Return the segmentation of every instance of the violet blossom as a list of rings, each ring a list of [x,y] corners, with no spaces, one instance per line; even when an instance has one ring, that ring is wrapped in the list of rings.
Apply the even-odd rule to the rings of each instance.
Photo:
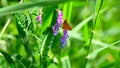
[[[60,40],[61,42],[61,48],[62,48],[66,45],[66,41],[69,36],[68,34],[68,30],[64,30],[63,36],[62,36]]]
[[[60,27],[63,21],[62,17],[63,19],[63,15],[62,11],[61,11],[57,9],[58,15],[56,23],[53,27],[52,25],[53,32],[54,34],[52,35],[56,36],[58,33]]]
[[[39,16],[36,17],[38,18],[36,18],[40,23],[41,25],[42,23],[42,8],[40,8],[39,12]]]

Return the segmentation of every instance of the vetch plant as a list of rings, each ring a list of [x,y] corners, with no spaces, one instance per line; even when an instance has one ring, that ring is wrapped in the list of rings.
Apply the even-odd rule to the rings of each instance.
[[[36,19],[40,22],[41,25],[42,23],[42,6],[39,10],[39,14]]]
[[[52,57],[47,55],[49,54],[48,52],[52,49],[52,53],[54,49],[53,48],[55,47],[52,47],[54,41],[55,46],[60,45],[62,46],[62,49],[66,44],[66,43],[68,36],[68,31],[64,29],[63,30],[63,34],[62,38],[60,32],[59,34],[59,30],[62,26],[63,22],[63,15],[62,11],[58,9],[56,11],[55,6],[53,6],[47,7],[48,4],[53,5],[54,3],[54,5],[66,2],[67,1],[53,1],[51,0],[50,2],[48,1],[38,1],[34,3],[32,2],[21,3],[18,5],[14,5],[10,7],[6,8],[0,9],[0,13],[2,13],[4,14],[3,15],[12,13],[16,13],[12,16],[13,18],[15,14],[15,19],[18,33],[16,37],[15,35],[15,39],[16,39],[21,43],[15,43],[16,47],[15,46],[16,50],[15,50],[11,48],[11,53],[12,55],[12,51],[15,52],[17,57],[12,56],[16,59],[13,61],[17,64],[14,66],[20,66],[20,68],[24,67],[39,68],[45,68],[49,67],[50,64],[55,62],[50,62],[54,60],[49,57]],[[36,25],[36,20],[42,25],[39,29],[39,27],[40,26]],[[39,7],[37,8],[31,9],[31,8],[36,5],[37,6],[43,7],[39,9]],[[39,11],[37,16],[35,14],[36,14],[35,10],[39,10]],[[60,49],[61,51],[61,48],[59,47],[57,48],[56,46],[55,50]],[[50,27],[50,30],[46,31],[47,27]],[[6,60],[7,59],[11,61],[13,59],[9,59],[7,56]],[[44,15],[42,15],[43,13],[43,8],[44,10]],[[3,12],[3,10],[6,11],[6,13],[4,13]],[[38,53],[37,52],[35,53],[34,51],[37,51],[38,49]],[[32,10],[33,12],[33,13],[29,12]],[[25,51],[21,50],[24,48]],[[22,49],[17,49],[19,47]],[[25,53],[23,56],[23,52],[25,52]],[[46,34],[42,33],[45,32],[46,32]],[[22,48],[21,48],[22,45],[24,47]],[[57,53],[53,53],[54,55]],[[6,10],[7,8],[9,10]],[[55,24],[55,25],[52,24],[56,23]],[[59,51],[58,55],[60,53]],[[31,59],[31,60],[29,59],[30,57]],[[56,59],[59,60],[59,58]],[[4,67],[2,68],[7,68],[5,67]],[[37,4],[39,3],[40,5]],[[47,3],[46,5],[44,4]],[[19,8],[17,7],[20,6]],[[58,42],[55,41],[57,40]],[[50,50],[50,46],[51,47],[51,48]],[[30,11],[29,9],[30,7]],[[29,10],[26,10],[27,9]],[[10,13],[7,13],[8,12]],[[19,52],[20,51],[22,52]],[[38,54],[39,53],[39,56]]]
[[[120,23],[119,16],[120,11],[119,9],[120,5],[120,1],[118,0],[78,0],[38,0],[34,2],[32,1],[34,0],[13,0],[11,3],[11,0],[1,0],[0,3],[0,68],[112,68],[120,68],[120,47],[119,49],[120,43]],[[74,27],[72,29],[70,25],[68,24],[70,24]],[[72,22],[72,23],[68,23],[68,22]],[[73,31],[68,31],[71,30]]]
[[[58,14],[57,20],[55,25],[53,26],[52,27],[54,34],[52,35],[56,36],[58,33],[60,27],[63,21],[63,14],[61,10],[58,9],[56,10]]]
[[[69,36],[68,35],[68,30],[63,30],[63,35],[60,40],[62,44],[61,43],[61,48],[62,48],[66,45],[66,41]]]
[[[63,31],[63,35],[60,40],[62,44],[61,43],[61,48],[63,48],[66,44],[67,38],[69,37],[68,32],[68,30],[72,30],[71,26],[70,26],[66,20],[65,20],[62,27]]]
[[[56,36],[57,35],[61,25],[62,23],[63,25],[62,29],[63,27],[63,35],[60,40],[61,42],[61,46],[59,47],[63,48],[66,44],[67,38],[69,37],[68,34],[68,30],[72,30],[72,29],[66,20],[63,22],[63,14],[61,10],[57,9],[58,16],[57,19],[56,23],[53,27],[52,25],[53,33],[53,35]]]

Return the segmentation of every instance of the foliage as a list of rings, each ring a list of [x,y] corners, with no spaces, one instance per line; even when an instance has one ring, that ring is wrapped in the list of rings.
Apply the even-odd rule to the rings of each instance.
[[[120,19],[119,21],[120,15],[119,16],[120,1],[118,0],[64,0],[12,0],[14,1],[8,0],[1,0],[0,3],[0,68],[53,68],[120,68],[120,64],[119,66],[120,60],[120,35]],[[61,28],[60,29],[58,35],[54,36],[53,37],[53,33],[52,26],[56,23],[57,17],[57,13],[56,9],[61,9],[63,13],[63,17],[64,21],[66,19],[72,27],[72,29],[69,33],[69,39],[67,39],[67,43],[65,47],[64,48],[60,48],[61,43],[60,40],[61,36],[62,38],[63,32]],[[36,19],[36,18],[39,14],[39,10],[42,6],[43,11],[42,16],[42,24],[39,23]]]

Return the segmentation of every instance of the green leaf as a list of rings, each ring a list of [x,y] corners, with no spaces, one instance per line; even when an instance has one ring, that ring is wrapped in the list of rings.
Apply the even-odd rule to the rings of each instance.
[[[4,15],[16,12],[22,10],[28,9],[36,6],[43,6],[56,5],[62,3],[64,3],[71,0],[65,0],[67,1],[61,0],[39,0],[35,2],[26,2],[17,4],[3,8],[0,9],[0,16],[3,15]]]
[[[60,42],[61,34],[58,34],[58,35],[54,37],[52,44],[51,49],[54,55],[60,55],[61,51],[60,45],[61,43]]]
[[[120,43],[120,39],[119,41],[117,41],[109,45],[107,45],[101,48],[94,51],[90,54],[88,56],[89,59],[93,59],[94,58],[102,51],[110,47],[119,43]]]
[[[63,9],[63,13],[64,15],[63,17],[65,20],[66,18],[69,23],[70,21],[72,9],[72,2],[68,2],[70,3],[65,3]]]
[[[31,22],[30,17],[28,13],[26,14],[23,13],[25,12],[19,12],[15,14],[16,18],[16,23],[18,31],[24,45],[26,51],[28,55],[28,56],[32,56],[32,48],[31,48],[29,40],[30,40],[28,32],[29,31],[33,32],[33,27],[30,27],[31,24],[33,26]],[[29,20],[29,21],[28,22],[28,20]]]
[[[9,54],[2,50],[0,50],[0,51],[5,58],[9,64],[15,64],[13,60]]]
[[[67,56],[63,58],[62,59],[62,68],[71,68],[71,66],[70,61],[68,56]]]
[[[43,21],[42,26],[40,30],[41,30],[41,34],[44,30],[45,31],[46,28],[50,26],[53,14],[54,8],[55,7],[43,7],[43,12],[42,23]]]
[[[48,65],[47,60],[48,56],[48,52],[50,49],[52,40],[54,36],[53,35],[52,27],[50,27],[50,29],[47,34],[47,35],[44,40],[41,48],[41,56],[40,60],[41,58],[40,66],[43,68],[47,68]],[[57,19],[56,15],[57,17],[56,11],[54,6],[54,10],[52,18],[51,26],[54,25],[55,21],[56,23],[56,17]]]
[[[120,58],[119,60],[120,56],[120,49],[118,55],[118,56],[116,60],[114,68],[115,67],[116,68],[120,68],[119,62],[120,64]]]

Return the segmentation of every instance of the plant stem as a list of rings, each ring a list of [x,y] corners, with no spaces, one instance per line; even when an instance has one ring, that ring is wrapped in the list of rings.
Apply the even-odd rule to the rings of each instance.
[[[48,62],[47,64],[47,60],[48,56],[47,55],[49,50],[49,46],[51,46],[51,41],[53,38],[53,32],[51,27],[48,29],[50,29],[48,33],[47,34],[47,35],[44,40],[41,48],[40,62],[40,68],[47,68]],[[56,15],[55,7],[52,8],[55,9],[51,12],[53,12],[53,16],[51,26],[53,26],[56,21],[57,18]]]
[[[95,28],[97,21],[100,9],[101,9],[103,2],[103,0],[101,0],[100,3],[98,11],[95,12],[93,23],[92,28],[93,32],[92,30],[89,42],[87,49],[87,52],[85,56],[85,65],[84,63],[85,67],[83,68],[85,68],[88,60],[86,57],[90,58],[89,57],[88,55],[90,51],[90,47],[93,46],[91,44],[93,37]],[[95,4],[96,4],[96,0],[95,0]],[[96,10],[96,5],[95,8]],[[96,16],[96,14],[97,14],[97,15]]]
[[[2,36],[9,24],[11,19],[9,17],[7,21],[0,34],[0,40]]]

